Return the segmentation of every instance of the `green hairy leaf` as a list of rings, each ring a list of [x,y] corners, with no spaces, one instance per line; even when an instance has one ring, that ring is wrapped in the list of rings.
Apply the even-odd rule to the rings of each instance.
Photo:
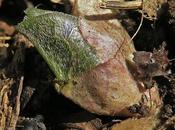
[[[47,11],[34,8],[30,8],[25,11],[26,15],[26,16],[23,21],[19,24],[18,23],[17,29],[26,36],[27,36],[30,41],[31,41],[48,64],[56,76],[58,80],[67,81],[73,77],[81,74],[82,72],[87,71],[93,68],[97,65],[99,64],[99,59],[96,55],[96,50],[89,45],[83,38],[81,35],[78,24],[78,20],[79,18],[59,12]]]

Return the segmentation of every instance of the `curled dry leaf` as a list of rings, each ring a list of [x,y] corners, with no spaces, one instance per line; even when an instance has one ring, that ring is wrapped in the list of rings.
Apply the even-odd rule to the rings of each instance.
[[[103,14],[106,16],[105,12],[92,11],[91,5],[97,5],[92,1],[77,1],[79,11],[73,10],[76,12],[85,17],[85,15],[92,20],[85,20],[85,19],[61,13],[37,9],[35,8],[26,10],[26,16],[23,22],[20,23],[17,28],[21,33],[25,34],[34,45],[46,61],[56,76],[58,81],[58,84],[56,88],[58,92],[62,94],[89,111],[97,114],[108,115],[119,115],[128,116],[133,114],[129,112],[128,108],[133,105],[139,103],[144,93],[140,92],[137,82],[133,77],[129,68],[133,66],[132,59],[132,54],[135,50],[132,44],[128,42],[130,39],[128,35],[117,20],[102,20],[97,16]],[[83,3],[83,2],[87,2],[88,6],[83,7],[90,7],[86,9],[78,5]],[[88,15],[84,14],[88,10],[90,11]],[[91,12],[95,14],[90,14]]]

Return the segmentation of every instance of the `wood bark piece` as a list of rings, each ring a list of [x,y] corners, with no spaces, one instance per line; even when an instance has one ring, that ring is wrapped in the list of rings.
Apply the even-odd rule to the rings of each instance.
[[[0,103],[1,103],[0,106],[1,119],[0,122],[0,129],[9,130],[15,130],[20,110],[20,98],[23,86],[23,78],[22,76],[19,82],[18,87],[16,94],[17,93],[14,97],[10,97],[12,96],[11,94],[15,91],[13,87],[15,87],[12,85],[15,85],[14,81],[11,79],[7,79],[2,81],[0,88],[1,88],[0,93],[0,99],[2,99]],[[12,103],[11,98],[15,98],[15,102],[13,102]]]

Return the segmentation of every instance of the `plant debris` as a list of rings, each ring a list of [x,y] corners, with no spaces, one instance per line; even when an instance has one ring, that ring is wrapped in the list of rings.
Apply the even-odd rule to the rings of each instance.
[[[165,48],[164,43],[161,48],[158,50],[154,50],[153,53],[149,52],[142,51],[138,51],[134,53],[134,57],[133,59],[136,64],[137,68],[137,72],[136,75],[138,76],[137,78],[143,81],[143,82],[147,88],[150,88],[155,85],[152,84],[154,84],[153,77],[158,76],[166,76],[170,73],[167,70],[167,66],[170,64],[167,56],[168,54]]]
[[[143,13],[143,16],[148,19],[151,20],[156,20],[158,17],[158,10],[160,10],[162,5],[166,3],[168,1],[166,0],[135,0],[131,1],[106,1],[101,3],[100,7],[106,9],[116,9],[114,10],[121,9],[139,9],[139,12]]]

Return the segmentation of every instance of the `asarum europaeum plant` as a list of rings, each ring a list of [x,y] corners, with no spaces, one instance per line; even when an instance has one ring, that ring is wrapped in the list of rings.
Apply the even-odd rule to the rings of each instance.
[[[129,42],[130,38],[117,19],[111,21],[105,20],[101,20],[102,16],[95,15],[87,15],[87,18],[81,11],[81,6],[78,10],[73,12],[77,15],[81,14],[82,17],[78,17],[58,12],[42,10],[34,8],[28,9],[25,11],[26,15],[24,19],[17,27],[18,31],[25,35],[34,45],[47,63],[55,75],[58,81],[56,88],[57,91],[70,99],[74,102],[90,112],[102,115],[115,115],[130,116],[134,115],[130,109],[134,105],[142,102],[144,106],[150,107],[150,104],[160,105],[160,100],[156,85],[151,89],[149,95],[147,90],[142,89],[143,83],[137,80],[135,76],[133,76],[136,67],[132,59],[135,51],[134,46]],[[147,97],[147,99],[143,102],[143,97]],[[152,94],[151,99],[150,94]]]

